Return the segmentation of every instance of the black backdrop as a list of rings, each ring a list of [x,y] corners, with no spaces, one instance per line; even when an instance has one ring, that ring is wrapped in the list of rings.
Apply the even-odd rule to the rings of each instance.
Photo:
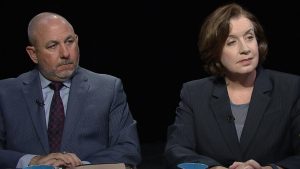
[[[25,71],[30,70],[33,66],[25,51],[27,43],[27,24],[32,17],[39,12],[48,11],[56,12],[64,16],[70,21],[79,37],[79,42],[81,53],[80,65],[95,72],[111,74],[122,79],[132,113],[138,124],[139,133],[142,144],[160,142],[164,143],[166,135],[167,126],[173,122],[175,109],[178,103],[181,83],[206,76],[202,69],[196,45],[198,32],[203,19],[218,6],[230,1],[206,0],[181,1],[163,0],[117,1],[113,0],[107,1],[60,1],[56,0],[48,1],[40,1],[28,0],[21,2],[17,1],[1,2],[0,11],[1,17],[0,78],[14,77]],[[270,52],[265,67],[296,74],[300,74],[300,70],[297,61],[299,47],[300,33],[298,24],[300,13],[295,2],[268,2],[249,0],[250,1],[238,1],[255,14],[264,26],[269,42]]]

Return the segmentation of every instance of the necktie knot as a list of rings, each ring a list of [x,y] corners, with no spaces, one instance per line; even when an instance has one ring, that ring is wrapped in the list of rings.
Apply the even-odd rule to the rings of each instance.
[[[59,90],[63,87],[63,83],[61,82],[53,82],[49,84],[49,86],[52,90],[57,91],[61,91]]]

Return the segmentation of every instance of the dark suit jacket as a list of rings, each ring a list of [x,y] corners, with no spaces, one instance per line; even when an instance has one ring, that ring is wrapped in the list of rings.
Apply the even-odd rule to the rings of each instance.
[[[79,67],[72,79],[66,115],[64,131],[62,140],[61,151],[65,151],[75,153],[81,160],[88,161],[92,163],[117,163],[122,162],[134,165],[138,164],[141,160],[139,143],[136,126],[136,122],[131,115],[120,79],[107,75],[94,73],[85,69]],[[26,154],[31,154],[44,155],[49,153],[49,148],[47,134],[47,128],[45,120],[45,114],[43,106],[36,103],[37,100],[43,100],[39,76],[37,69],[23,74],[16,78],[6,79],[0,81],[0,168],[15,167],[20,157]]]
[[[274,163],[287,169],[300,169],[300,104],[299,100],[300,94],[300,81],[299,77],[269,70],[259,70],[255,84],[247,115],[240,141],[238,139],[235,127],[234,122],[230,117],[232,116],[229,98],[224,80],[216,77],[210,77],[199,80],[192,81],[184,84],[181,93],[181,101],[176,111],[176,118],[174,124],[169,127],[168,132],[168,139],[165,151],[165,155],[169,168],[176,168],[177,163],[188,162],[199,162],[207,164],[209,166],[221,165],[227,167],[235,161],[246,161],[250,159],[254,159],[263,165]]]

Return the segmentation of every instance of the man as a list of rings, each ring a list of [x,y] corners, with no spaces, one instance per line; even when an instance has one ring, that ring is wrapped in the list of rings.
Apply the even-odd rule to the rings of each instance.
[[[120,79],[107,75],[94,73],[79,66],[79,56],[78,37],[75,33],[71,24],[63,17],[54,13],[44,12],[33,17],[28,26],[28,37],[31,45],[25,48],[33,62],[37,65],[36,69],[23,74],[16,78],[0,80],[0,168],[19,168],[31,165],[38,165],[42,164],[72,168],[84,164],[115,163],[124,163],[135,167],[141,160],[139,143],[135,121],[131,115]],[[55,84],[60,84],[60,89],[54,89]]]

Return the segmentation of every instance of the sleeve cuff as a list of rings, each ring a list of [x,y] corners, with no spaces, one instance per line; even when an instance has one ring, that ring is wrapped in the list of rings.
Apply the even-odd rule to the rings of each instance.
[[[269,164],[270,167],[271,165],[272,169],[280,169],[276,166],[278,165],[273,164]]]

